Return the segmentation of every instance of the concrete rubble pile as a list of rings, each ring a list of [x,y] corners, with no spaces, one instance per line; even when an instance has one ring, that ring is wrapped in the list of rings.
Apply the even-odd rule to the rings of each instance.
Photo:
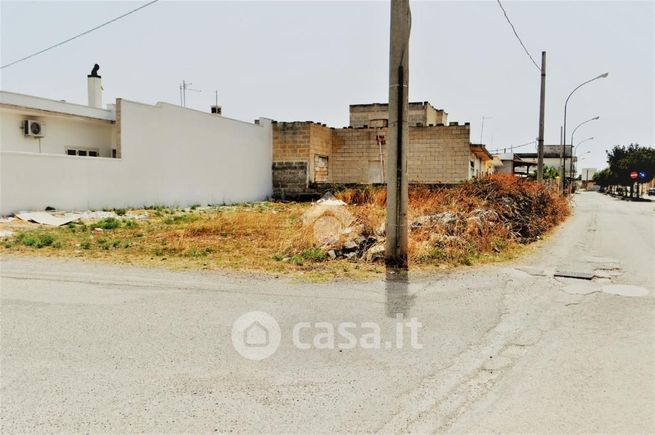
[[[347,210],[345,202],[336,199],[329,191],[309,209],[301,218],[304,225],[313,227],[314,236],[321,249],[332,259],[342,258],[351,259],[363,259],[367,261],[375,261],[384,258],[384,245],[385,235],[383,227],[374,232],[363,224],[357,223],[353,215]]]

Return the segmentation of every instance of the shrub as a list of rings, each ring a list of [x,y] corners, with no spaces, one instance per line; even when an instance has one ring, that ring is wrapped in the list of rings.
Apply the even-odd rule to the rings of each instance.
[[[127,210],[123,208],[117,208],[119,209],[114,209],[114,211],[118,216],[122,216],[126,215]]]

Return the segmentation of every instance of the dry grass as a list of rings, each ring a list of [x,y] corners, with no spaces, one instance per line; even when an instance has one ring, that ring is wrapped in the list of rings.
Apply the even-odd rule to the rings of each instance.
[[[359,260],[332,260],[316,245],[311,228],[302,226],[301,215],[312,205],[299,203],[263,203],[234,206],[210,207],[191,210],[158,209],[148,210],[149,218],[144,221],[121,219],[71,224],[67,227],[49,228],[33,225],[28,232],[23,225],[13,237],[4,240],[0,247],[1,253],[71,257],[147,265],[164,266],[175,269],[223,269],[298,276],[308,280],[366,277],[384,272],[382,264],[372,264]],[[410,234],[410,261],[417,268],[430,268],[508,259],[520,252],[519,247],[539,238],[568,215],[568,203],[555,194],[531,182],[500,175],[446,189],[413,188],[410,193],[410,222],[421,216],[448,213],[448,222],[434,220],[413,228]],[[336,195],[349,204],[349,210],[367,234],[373,234],[384,221],[386,193],[381,187],[342,191]]]

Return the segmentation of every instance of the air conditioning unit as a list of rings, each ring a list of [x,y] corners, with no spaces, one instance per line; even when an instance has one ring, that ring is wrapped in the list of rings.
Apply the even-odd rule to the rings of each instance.
[[[45,122],[41,121],[33,120],[25,120],[23,126],[24,135],[34,137],[45,137]]]

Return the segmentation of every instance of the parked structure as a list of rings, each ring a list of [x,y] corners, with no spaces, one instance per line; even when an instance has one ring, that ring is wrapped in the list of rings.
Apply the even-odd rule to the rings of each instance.
[[[386,133],[388,122],[388,104],[375,104],[350,105],[350,127],[336,129],[314,122],[273,122],[273,176],[274,194],[278,196],[293,196],[311,193],[317,185],[324,183],[353,184],[368,184],[383,183],[386,169]],[[427,102],[409,104],[409,141],[408,174],[409,182],[415,184],[452,184],[493,172],[492,157],[483,145],[470,144],[470,124],[459,125],[455,122],[448,123],[446,112],[435,108]]]
[[[22,210],[38,210],[49,206],[68,210],[137,207],[152,205],[187,206],[192,204],[229,203],[266,199],[272,192],[272,136],[271,121],[261,118],[253,124],[164,103],[149,105],[120,99],[102,109],[100,77],[96,69],[88,76],[89,106],[0,91],[0,151],[1,213],[6,214]]]
[[[504,173],[522,177],[526,177],[531,173],[536,171],[537,164],[531,161],[527,161],[521,158],[518,154],[512,153],[505,153],[494,155],[494,162],[495,172],[500,173]]]
[[[538,154],[534,152],[529,153],[505,153],[494,155],[496,168],[496,172],[503,173],[511,173],[518,176],[527,176],[537,171]],[[555,168],[558,172],[561,171],[561,160],[562,145],[544,145],[544,166]],[[571,146],[567,144],[566,149],[567,163],[565,173],[568,178],[571,173],[570,166],[571,150]],[[573,174],[576,174],[577,168],[577,157],[573,157]]]

